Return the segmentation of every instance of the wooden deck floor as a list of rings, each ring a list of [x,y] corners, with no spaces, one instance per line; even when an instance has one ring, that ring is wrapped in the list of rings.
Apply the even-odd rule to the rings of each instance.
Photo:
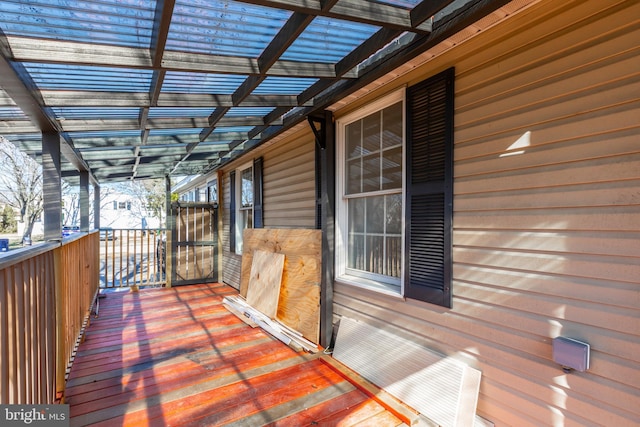
[[[99,317],[92,320],[77,354],[67,383],[66,398],[70,406],[71,426],[188,426],[233,425],[254,427],[263,425],[284,426],[325,425],[330,426],[392,426],[403,425],[400,420],[362,392],[314,355],[296,352],[259,329],[251,328],[225,309],[221,303],[223,296],[237,293],[226,285],[212,284],[173,288],[143,290],[137,293],[111,293],[100,301]]]

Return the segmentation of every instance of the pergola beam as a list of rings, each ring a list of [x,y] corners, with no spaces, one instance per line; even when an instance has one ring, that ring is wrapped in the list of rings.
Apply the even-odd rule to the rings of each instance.
[[[423,32],[419,26],[413,26],[410,15],[410,9],[403,7],[363,0],[350,0],[332,1],[329,7],[326,1],[316,0],[239,0],[243,2],[275,8],[279,8],[310,15],[319,16],[362,23],[404,31]]]
[[[9,61],[11,50],[4,32],[0,30],[0,86],[22,111],[43,134],[57,133],[62,137],[62,144],[60,144],[60,151],[70,163],[74,165],[79,172],[88,171],[91,182],[97,185],[98,183],[84,160],[72,144],[61,131],[54,117],[51,117],[43,107],[44,103],[37,94],[36,86],[33,82],[21,63]]]
[[[117,46],[108,46],[101,44],[45,39],[39,39],[16,36],[7,36],[7,42],[11,46],[12,60],[26,62],[96,66],[132,69],[153,69],[165,71],[201,72],[228,74],[257,75],[261,73],[257,59],[177,51],[165,51],[156,66],[156,57],[151,55],[149,49]],[[264,74],[273,76],[290,77],[335,77],[331,64],[316,62],[301,62],[282,60],[276,60]]]

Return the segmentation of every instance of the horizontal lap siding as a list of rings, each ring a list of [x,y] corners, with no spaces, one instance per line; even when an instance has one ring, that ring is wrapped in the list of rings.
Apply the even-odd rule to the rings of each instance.
[[[225,283],[237,289],[240,289],[241,256],[231,252],[229,239],[230,235],[230,182],[229,171],[224,171],[221,187],[222,189],[222,201],[223,211],[221,237],[222,235],[222,269],[221,280]]]
[[[266,228],[315,228],[315,169],[314,165],[315,153],[315,145],[312,134],[308,133],[283,143],[272,146],[264,154],[264,220]]]
[[[314,164],[315,148],[313,136],[309,131],[296,134],[280,142],[276,142],[265,149],[257,149],[251,153],[253,158],[263,156],[263,216],[265,228],[315,228],[315,171]],[[230,252],[229,245],[229,202],[230,198],[229,173],[232,169],[227,169],[224,174],[223,185],[223,204],[224,208],[222,237],[223,255],[223,261],[222,281],[238,289],[240,285],[241,265],[241,256]],[[237,163],[250,161],[248,156]]]
[[[394,298],[336,283],[335,293],[336,313],[380,323],[439,351],[464,359],[483,372],[478,413],[499,425],[637,425],[640,420],[640,139],[640,3],[627,1],[547,2],[541,3],[434,61],[430,70],[456,66],[455,164],[454,171],[454,298],[452,310]],[[560,335],[581,339],[592,344],[590,371],[566,375],[551,359],[551,338]],[[422,79],[434,73],[427,70]]]

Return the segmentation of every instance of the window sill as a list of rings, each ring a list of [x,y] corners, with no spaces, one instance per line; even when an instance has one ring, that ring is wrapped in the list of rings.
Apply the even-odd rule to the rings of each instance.
[[[399,286],[395,286],[353,276],[345,275],[336,277],[335,281],[341,284],[354,287],[361,289],[396,298],[401,300],[405,300],[404,296],[401,294]]]

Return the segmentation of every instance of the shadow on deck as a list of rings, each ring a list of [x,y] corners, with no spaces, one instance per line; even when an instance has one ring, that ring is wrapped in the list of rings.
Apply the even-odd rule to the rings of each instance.
[[[237,294],[233,288],[219,284],[143,290],[136,293],[111,293],[100,303],[99,318],[92,318],[85,340],[79,347],[67,384],[66,397],[70,407],[72,426],[94,425],[105,426],[233,425],[254,427],[263,425],[292,426],[316,425],[337,426],[367,425],[374,426],[397,426],[403,423],[314,355],[296,352],[259,329],[252,329],[222,306],[222,297]]]

